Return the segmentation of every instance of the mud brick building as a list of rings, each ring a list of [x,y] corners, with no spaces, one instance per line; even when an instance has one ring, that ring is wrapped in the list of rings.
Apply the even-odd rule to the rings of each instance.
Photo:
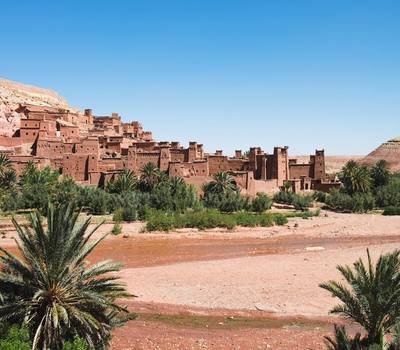
[[[94,185],[101,185],[124,169],[130,169],[138,175],[145,164],[152,162],[172,177],[179,176],[189,183],[199,188],[215,174],[222,171],[231,173],[245,194],[254,195],[258,192],[276,192],[288,180],[296,192],[317,189],[326,191],[339,184],[329,182],[325,170],[325,159],[324,150],[316,150],[307,163],[300,163],[295,159],[289,159],[288,147],[275,147],[270,154],[257,147],[253,147],[245,154],[240,150],[236,150],[233,157],[225,156],[221,149],[212,154],[205,153],[203,145],[196,142],[190,142],[187,148],[176,142],[157,142],[153,140],[152,133],[144,130],[140,122],[123,123],[118,113],[113,113],[109,116],[95,116],[90,108],[81,113],[61,108],[41,107],[30,105],[19,105],[18,112],[23,114],[19,130],[11,137],[0,139],[0,146],[6,147],[8,156],[14,162],[17,173],[21,173],[28,162],[33,161],[40,167],[49,166],[60,171],[64,175],[69,175],[79,182]]]

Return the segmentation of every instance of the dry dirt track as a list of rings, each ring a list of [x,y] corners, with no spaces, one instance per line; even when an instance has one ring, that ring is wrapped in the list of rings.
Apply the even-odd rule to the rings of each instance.
[[[327,312],[334,303],[333,299],[318,287],[319,283],[330,278],[339,278],[334,267],[339,263],[350,263],[360,256],[365,256],[365,249],[369,247],[374,255],[400,247],[400,217],[385,217],[378,215],[324,214],[311,220],[293,219],[288,226],[263,229],[241,229],[231,232],[216,230],[205,232],[182,231],[177,233],[139,234],[140,226],[136,224],[124,225],[123,230],[129,237],[109,237],[91,258],[92,262],[106,258],[122,261],[126,267],[120,274],[131,292],[139,296],[128,304],[131,310],[139,313],[139,318],[115,332],[112,349],[324,349],[322,337],[331,333],[332,322],[338,321],[327,316]],[[101,232],[109,231],[112,225],[104,225]],[[4,239],[2,245],[12,245],[11,241]]]

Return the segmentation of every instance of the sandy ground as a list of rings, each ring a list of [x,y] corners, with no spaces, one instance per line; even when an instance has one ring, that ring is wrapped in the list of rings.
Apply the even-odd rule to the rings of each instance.
[[[365,257],[365,251],[368,246],[375,257],[382,252],[400,248],[400,217],[386,217],[376,214],[361,215],[324,212],[320,217],[307,220],[301,219],[290,219],[288,226],[250,229],[194,231],[186,230],[169,233],[140,233],[143,224],[124,224],[123,229],[124,236],[108,237],[91,257],[91,262],[109,258],[121,261],[126,265],[119,275],[127,285],[130,292],[139,296],[133,301],[127,302],[130,309],[138,313],[140,317],[115,332],[112,345],[114,349],[323,349],[323,336],[331,333],[332,323],[340,320],[328,315],[328,311],[337,302],[327,293],[318,287],[320,282],[341,277],[336,273],[336,265],[353,263],[360,256]],[[12,231],[7,231],[6,238],[0,240],[1,244],[13,250]],[[104,224],[97,234],[110,231],[113,224]]]
[[[197,306],[208,308],[216,308],[254,310],[259,309],[278,314],[289,315],[322,316],[326,315],[335,302],[328,293],[318,287],[319,283],[323,282],[329,279],[339,279],[335,269],[338,262],[345,264],[351,263],[361,256],[365,255],[365,247],[358,247],[349,249],[336,249],[290,254],[281,254],[221,260],[182,263],[165,266],[127,269],[121,273],[121,277],[128,282],[128,289],[137,294],[139,301]],[[370,247],[372,254],[376,256],[380,253],[399,248],[399,243]],[[319,250],[323,247],[312,247]]]

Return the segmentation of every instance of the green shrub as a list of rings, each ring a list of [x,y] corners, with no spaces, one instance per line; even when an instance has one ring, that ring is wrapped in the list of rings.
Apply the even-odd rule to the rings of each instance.
[[[349,194],[341,192],[341,191],[337,189],[333,189],[327,197],[326,200],[326,205],[335,210],[346,210],[351,211],[352,205],[352,198]]]
[[[251,204],[251,209],[255,212],[256,212],[260,213],[265,211],[271,209],[273,202],[271,198],[267,195],[263,193],[257,193],[256,197],[253,200]]]
[[[98,215],[103,215],[109,212],[109,208],[108,204],[110,201],[110,197],[111,195],[100,188],[87,186],[83,186],[79,188],[78,202],[80,206],[85,208],[93,214]]]
[[[346,193],[341,192],[340,190],[335,189],[330,192],[331,193],[327,196],[326,203],[330,208],[336,210],[354,212],[360,212],[360,213],[369,211],[375,208],[375,200],[374,196],[370,193],[356,193],[352,196]]]
[[[217,193],[209,192],[204,195],[203,199],[204,205],[208,208],[212,208],[217,209],[222,212],[230,213],[248,208],[249,204],[249,198],[242,196],[239,192],[235,191],[227,191],[229,192]]]
[[[301,213],[301,217],[304,219],[307,219],[313,217],[317,217],[321,214],[320,213],[321,210],[319,208],[314,211],[305,211]]]
[[[146,226],[146,231],[168,231],[179,228],[190,228],[207,229],[219,227],[223,227],[228,229],[232,229],[237,226],[250,227],[254,227],[258,226],[267,227],[275,225],[285,225],[288,221],[286,216],[282,214],[272,214],[270,213],[256,214],[249,212],[222,213],[214,209],[210,210],[195,211],[183,213],[175,213],[158,211],[152,210],[148,215],[148,220]],[[293,216],[302,216],[298,213],[293,213]]]
[[[315,200],[318,202],[323,203],[325,203],[328,195],[327,193],[320,191],[315,191],[313,195]]]
[[[123,221],[130,222],[136,221],[138,218],[138,214],[137,210],[133,207],[132,206],[128,206],[123,208],[122,217]]]
[[[111,231],[111,234],[116,235],[120,235],[122,232],[122,226],[120,222],[118,220],[114,225]]]
[[[374,209],[375,207],[375,200],[374,196],[370,193],[357,193],[353,196],[352,211],[354,212],[358,212],[360,213],[367,212]]]
[[[237,213],[233,214],[233,217],[236,222],[237,225],[245,227],[254,227],[259,226],[260,222],[259,217],[261,217],[261,215],[256,215],[246,212],[240,212],[242,213]]]
[[[88,344],[82,339],[77,337],[72,341],[69,341],[64,343],[62,350],[88,350],[89,348]]]
[[[381,207],[396,206],[400,206],[400,180],[397,176],[393,176],[389,184],[385,186],[378,187],[375,192],[376,192],[375,199],[376,197],[376,202],[377,206]]]
[[[191,185],[185,183],[183,179],[178,177],[170,179],[168,178],[154,187],[150,194],[150,204],[152,208],[159,210],[168,210],[172,211],[183,212],[188,209],[195,209],[199,208],[200,204],[199,198],[196,189]]]
[[[292,192],[280,191],[274,195],[274,202],[284,204],[289,204],[289,205],[293,204],[293,202],[295,194]]]
[[[288,223],[288,221],[287,217],[281,214],[274,214],[273,219],[275,224],[279,226],[284,225]]]
[[[400,215],[400,207],[396,207],[390,206],[391,207],[386,207],[384,210],[383,215],[388,216],[396,216]]]
[[[12,327],[5,327],[7,328],[4,333],[1,337],[0,342],[0,350],[30,350],[32,345],[30,339],[30,334],[28,328],[22,327],[15,325],[10,326]]]
[[[123,208],[119,208],[114,212],[113,217],[113,221],[115,222],[119,222],[123,221]]]
[[[174,228],[176,228],[176,226],[174,226],[174,218],[169,213],[158,211],[153,211],[149,216],[147,219],[146,228],[147,231],[168,231]]]
[[[299,195],[295,194],[293,198],[293,200],[292,204],[293,204],[295,209],[297,210],[306,211],[310,207],[313,200],[313,197],[308,195]]]
[[[270,215],[260,215],[259,220],[259,226],[264,227],[269,227],[274,226],[275,222],[274,217]]]
[[[0,208],[5,212],[13,212],[23,207],[22,199],[19,193],[15,191],[7,191],[7,192],[3,194],[0,198]]]

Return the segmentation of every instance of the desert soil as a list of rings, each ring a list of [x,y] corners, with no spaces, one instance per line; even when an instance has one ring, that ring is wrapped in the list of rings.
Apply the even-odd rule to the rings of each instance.
[[[328,314],[329,309],[337,302],[327,293],[317,286],[323,281],[340,278],[336,270],[336,264],[350,264],[361,256],[365,257],[367,246],[375,258],[380,253],[399,248],[400,238],[400,217],[385,217],[378,214],[367,215],[324,213],[320,217],[309,219],[290,219],[288,226],[250,229],[195,231],[184,230],[170,233],[140,233],[143,224],[123,224],[124,236],[108,237],[91,257],[91,262],[109,258],[121,261],[126,265],[119,275],[127,285],[129,291],[138,296],[132,301],[121,301],[139,316],[114,333],[112,349],[324,349],[323,336],[331,334],[333,323],[342,321]],[[1,240],[2,245],[14,250],[11,232],[7,232],[7,237]],[[104,224],[97,234],[109,231],[113,224]],[[349,326],[355,332],[355,325]]]

